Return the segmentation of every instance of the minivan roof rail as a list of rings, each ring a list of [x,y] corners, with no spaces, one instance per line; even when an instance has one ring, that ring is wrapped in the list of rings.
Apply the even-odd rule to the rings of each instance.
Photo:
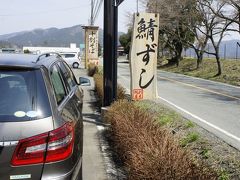
[[[36,63],[40,61],[42,57],[46,57],[44,58],[51,56],[56,55],[54,56],[60,57],[62,56],[58,53],[54,52],[46,52],[48,53],[43,53],[39,55],[36,61]]]

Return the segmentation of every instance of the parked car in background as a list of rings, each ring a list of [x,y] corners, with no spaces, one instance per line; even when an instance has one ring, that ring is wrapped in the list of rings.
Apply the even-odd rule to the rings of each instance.
[[[2,48],[1,51],[3,53],[15,53],[16,51],[16,49],[12,48]]]
[[[47,54],[38,55],[14,54],[0,54],[0,162],[1,166],[0,171],[0,179],[30,179],[37,180],[54,179],[63,180],[82,179],[83,128],[82,113],[83,97],[83,93],[74,75],[69,67],[63,59],[59,55]],[[81,78],[81,82],[86,86],[91,81]]]
[[[81,63],[81,60],[80,53],[70,52],[68,53],[60,53],[60,54],[62,57],[70,67],[77,68],[79,68]]]

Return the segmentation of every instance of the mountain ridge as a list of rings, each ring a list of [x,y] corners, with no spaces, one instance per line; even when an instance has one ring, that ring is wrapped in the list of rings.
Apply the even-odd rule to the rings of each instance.
[[[79,44],[84,44],[84,31],[81,26],[82,25],[77,25],[73,26],[64,28],[59,28],[53,27],[45,29],[40,28],[34,29],[30,31],[24,31],[18,32],[2,35],[0,35],[0,41],[9,43],[13,45],[15,45],[21,48],[21,47],[26,46],[38,46],[59,47],[67,47],[72,43],[76,43],[79,48]],[[102,40],[103,30],[99,28],[99,42],[102,46],[103,41]]]
[[[84,30],[81,25],[73,25],[75,26],[60,28],[52,27],[44,29],[42,28],[38,28],[28,31],[24,31],[6,34],[4,35],[0,35],[0,47],[16,47],[21,48],[24,46],[36,46],[59,47],[69,47],[70,43],[76,43],[78,48],[80,44],[84,44],[85,39],[84,37],[85,35]],[[233,40],[226,40],[221,43],[220,48],[220,54],[221,58],[236,58],[236,57],[240,58],[240,46],[237,46],[238,39]],[[99,28],[99,42],[102,47],[103,45],[103,30]],[[194,50],[189,49],[184,53],[188,56],[194,56]],[[213,48],[210,44],[208,48],[212,53]],[[204,57],[209,57],[206,53]],[[119,32],[119,35],[124,34],[121,32]]]

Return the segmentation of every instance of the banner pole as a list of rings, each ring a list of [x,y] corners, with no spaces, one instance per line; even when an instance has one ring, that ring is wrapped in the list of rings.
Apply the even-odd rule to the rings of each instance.
[[[104,89],[104,93],[103,106],[110,106],[114,99],[115,99],[114,94],[114,66],[115,68],[114,59],[114,45],[115,47],[114,40],[114,1],[112,0],[104,0],[104,59],[103,64],[104,68],[103,69],[104,73],[103,83]]]

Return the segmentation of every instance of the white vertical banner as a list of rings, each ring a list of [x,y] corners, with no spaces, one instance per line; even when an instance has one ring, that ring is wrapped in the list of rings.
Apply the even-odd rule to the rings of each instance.
[[[131,95],[133,100],[154,99],[158,97],[157,90],[157,64],[158,44],[159,22],[159,15],[151,13],[138,13],[134,15],[134,26],[131,47],[130,59],[131,63]]]
[[[98,51],[98,29],[100,29],[96,26],[82,26],[85,31],[85,68],[87,69],[89,64],[93,64],[97,65],[99,64]]]
[[[98,59],[98,31],[94,30],[91,30],[89,33],[89,48],[88,46],[89,53],[88,51],[89,55],[89,59],[91,60],[95,60]]]

